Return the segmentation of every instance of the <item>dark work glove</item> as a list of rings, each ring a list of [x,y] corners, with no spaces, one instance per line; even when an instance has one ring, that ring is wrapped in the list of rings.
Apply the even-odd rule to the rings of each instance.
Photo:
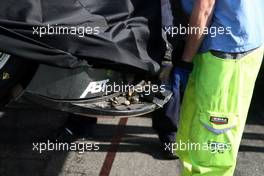
[[[172,77],[173,81],[172,83],[172,87],[177,89],[179,88],[180,90],[180,94],[181,92],[182,96],[186,88],[189,77],[190,74],[193,68],[193,64],[188,62],[182,61],[178,61],[172,73]]]
[[[192,69],[192,63],[188,63],[183,61],[177,61],[178,65],[176,65],[172,72],[172,83],[171,88],[172,86],[173,95],[170,100],[167,104],[165,108],[166,110],[166,116],[170,118],[173,123],[177,126],[179,121],[180,111],[181,103],[183,95],[184,92],[188,81],[189,75]]]

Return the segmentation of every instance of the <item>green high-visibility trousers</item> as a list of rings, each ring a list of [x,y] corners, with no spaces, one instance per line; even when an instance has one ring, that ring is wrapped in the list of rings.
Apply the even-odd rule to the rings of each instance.
[[[236,159],[250,104],[256,79],[261,65],[264,52],[264,47],[260,47],[239,59],[224,59],[216,57],[210,52],[196,55],[194,59],[194,68],[190,76],[185,93],[181,110],[180,120],[175,147],[176,152],[182,163],[182,176],[232,176],[236,165]]]

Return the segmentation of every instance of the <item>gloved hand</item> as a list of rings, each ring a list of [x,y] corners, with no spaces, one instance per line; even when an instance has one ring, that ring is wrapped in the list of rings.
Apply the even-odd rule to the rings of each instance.
[[[171,80],[172,78],[172,83],[171,88],[172,86],[173,95],[170,100],[165,107],[166,115],[170,120],[171,118],[171,122],[173,122],[174,126],[178,126],[179,119],[180,113],[180,109],[181,105],[182,97],[188,81],[189,75],[192,70],[193,65],[191,64],[193,63],[189,63],[182,61],[181,61],[177,63],[171,74],[172,74]]]
[[[193,68],[193,64],[188,62],[182,61],[178,61],[177,64],[174,69],[172,74],[172,78],[173,80],[172,85],[173,89],[179,89],[182,96],[186,88],[188,82],[189,76]]]

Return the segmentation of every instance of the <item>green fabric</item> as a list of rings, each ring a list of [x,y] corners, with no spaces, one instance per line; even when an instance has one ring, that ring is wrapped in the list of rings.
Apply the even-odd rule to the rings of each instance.
[[[217,58],[209,52],[197,55],[194,60],[194,69],[190,76],[183,101],[180,118],[180,122],[176,140],[175,149],[183,164],[182,176],[232,176],[235,168],[237,155],[251,100],[255,83],[261,64],[264,51],[263,47],[258,49],[238,60],[226,59]]]

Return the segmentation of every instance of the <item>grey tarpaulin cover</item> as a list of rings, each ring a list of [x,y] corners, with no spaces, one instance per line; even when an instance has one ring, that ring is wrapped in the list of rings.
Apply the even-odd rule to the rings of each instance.
[[[160,0],[1,0],[0,11],[0,51],[8,53],[17,56],[22,59],[29,59],[57,66],[70,68],[85,65],[89,62],[96,63],[102,63],[117,66],[123,65],[132,68],[149,72],[150,73],[156,73],[159,69],[159,59],[162,58],[162,51],[161,47],[162,43],[161,35],[160,4]],[[93,27],[99,27],[100,35],[86,35],[82,38],[77,35],[66,34],[62,35],[45,35],[41,37],[33,33],[33,27],[45,27],[48,25],[58,26]]]

